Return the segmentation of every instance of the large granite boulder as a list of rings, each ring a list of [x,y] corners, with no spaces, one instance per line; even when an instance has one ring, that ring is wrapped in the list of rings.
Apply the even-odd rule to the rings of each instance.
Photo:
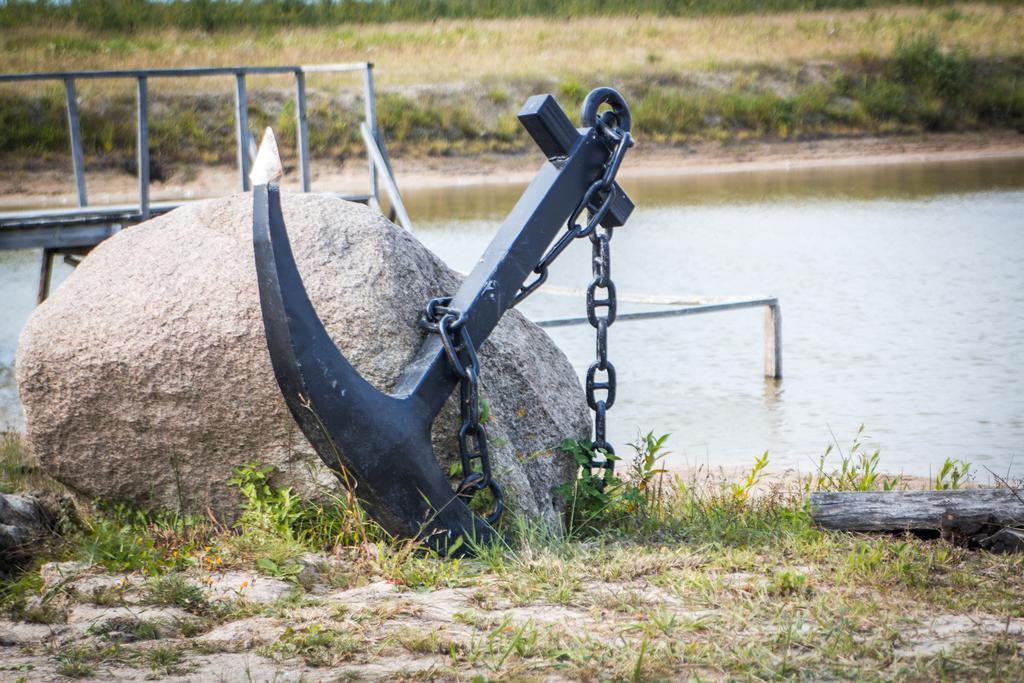
[[[251,238],[252,195],[241,194],[186,206],[116,235],[98,246],[50,298],[33,313],[20,338],[15,369],[30,443],[43,470],[79,493],[154,508],[204,514],[208,508],[221,519],[232,520],[239,512],[239,494],[227,484],[234,466],[255,461],[277,467],[277,482],[307,496],[334,482],[292,420],[275,381],[266,346],[259,304]],[[363,376],[381,390],[389,390],[425,336],[415,322],[427,299],[455,291],[460,278],[414,238],[368,208],[323,195],[284,194],[283,209],[297,262],[311,299],[337,345]],[[491,405],[492,423],[488,425],[493,466],[512,509],[555,528],[560,522],[561,505],[550,489],[574,475],[569,457],[554,450],[566,437],[587,437],[588,415],[580,383],[568,361],[543,331],[511,310],[482,347],[481,393]],[[435,423],[433,446],[445,471],[456,458],[457,391]]]

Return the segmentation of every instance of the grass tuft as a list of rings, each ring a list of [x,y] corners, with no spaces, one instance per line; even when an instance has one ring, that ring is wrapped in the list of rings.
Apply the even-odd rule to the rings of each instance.
[[[149,583],[148,597],[150,602],[156,605],[177,607],[187,611],[199,614],[207,612],[210,606],[202,589],[197,585],[181,574],[168,574],[154,579]]]

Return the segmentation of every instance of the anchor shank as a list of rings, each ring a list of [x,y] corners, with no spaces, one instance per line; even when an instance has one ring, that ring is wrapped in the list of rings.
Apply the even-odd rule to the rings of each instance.
[[[512,305],[520,287],[540,260],[585,191],[598,175],[609,157],[609,150],[592,129],[580,135],[566,157],[545,164],[500,227],[497,234],[453,298],[451,307],[464,312],[468,331],[477,348],[487,338],[502,316]],[[438,335],[428,337],[396,386],[395,395],[410,395],[418,406],[433,416],[441,409],[458,380],[448,363]]]

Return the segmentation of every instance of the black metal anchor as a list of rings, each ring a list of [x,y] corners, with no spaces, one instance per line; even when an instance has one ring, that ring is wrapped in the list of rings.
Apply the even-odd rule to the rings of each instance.
[[[393,535],[424,538],[433,548],[448,549],[462,535],[483,543],[495,533],[489,522],[473,513],[439,467],[431,445],[431,424],[461,377],[449,361],[451,340],[437,334],[429,335],[399,380],[392,395],[380,392],[359,375],[332,341],[309,300],[294,261],[282,215],[278,186],[268,182],[254,187],[253,241],[263,319],[274,373],[294,419],[326,465],[349,479],[371,516]],[[548,159],[503,223],[477,264],[444,308],[458,313],[463,342],[471,356],[507,311],[540,282],[524,287],[524,281],[534,271],[542,282],[545,253],[567,218],[575,219],[583,208],[589,208],[592,223],[610,228],[622,225],[633,210],[632,202],[612,179],[629,143],[630,114],[623,98],[611,88],[598,88],[587,96],[581,113],[583,128],[577,130],[551,95],[529,97],[518,117]],[[611,108],[599,115],[602,104]]]

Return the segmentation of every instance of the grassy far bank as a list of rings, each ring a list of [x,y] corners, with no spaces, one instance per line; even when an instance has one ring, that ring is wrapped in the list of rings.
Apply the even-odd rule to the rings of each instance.
[[[692,18],[668,17],[639,13],[618,19],[599,17],[413,21],[381,24],[340,23],[318,27],[289,27],[276,24],[263,30],[234,27],[228,31],[181,30],[163,26],[129,32],[96,30],[64,24],[45,26],[22,24],[0,29],[0,42],[4,71],[62,70],[70,67],[98,69],[250,64],[297,64],[374,61],[383,85],[462,84],[488,80],[634,74],[650,71],[653,65],[668,71],[713,69],[719,66],[770,65],[851,58],[863,53],[885,57],[902,37],[934,33],[945,48],[960,45],[976,57],[997,58],[1019,54],[1024,13],[1019,3],[1001,5],[954,3],[930,8],[897,5],[868,10],[834,10]],[[180,87],[208,89],[216,82],[176,82]]]
[[[393,24],[219,33],[141,31],[128,35],[76,29],[26,27],[0,31],[7,70],[249,63],[301,63],[371,59],[378,64],[379,114],[390,148],[397,154],[439,155],[518,152],[531,148],[514,115],[528,94],[551,91],[572,111],[597,81],[620,87],[632,105],[640,144],[682,145],[700,141],[778,140],[936,131],[963,131],[1024,128],[1024,59],[1019,38],[1024,32],[1024,12],[1010,6],[958,5],[936,9],[893,8],[875,11],[815,12],[756,17],[583,19],[566,23],[542,19]],[[203,164],[228,163],[234,158],[232,96],[226,81],[206,80],[151,83],[152,111],[151,144],[157,177]],[[67,145],[60,86],[0,88],[0,156],[17,168],[65,162]],[[91,166],[120,166],[132,173],[134,137],[131,83],[79,85],[87,157]],[[336,81],[312,82],[310,112],[313,155],[337,162],[361,153],[357,123],[362,104],[356,95]],[[252,126],[274,125],[287,156],[294,145],[294,103],[287,80],[254,79],[250,86]]]
[[[624,479],[600,500],[584,478],[569,492],[576,522],[569,537],[558,538],[515,519],[505,520],[506,542],[478,549],[476,558],[445,559],[384,535],[347,498],[336,495],[323,504],[305,503],[273,487],[264,468],[242,466],[233,482],[247,503],[237,526],[97,505],[52,548],[52,557],[93,565],[78,578],[46,579],[33,569],[0,585],[0,600],[11,632],[42,623],[63,636],[1,649],[9,671],[70,677],[154,676],[215,671],[221,659],[242,653],[258,679],[284,672],[310,677],[488,679],[657,680],[689,678],[912,680],[1018,680],[1024,671],[1024,558],[965,551],[937,539],[824,532],[813,527],[799,492],[805,489],[869,489],[900,484],[877,474],[878,455],[849,451],[836,470],[824,469],[795,488],[755,492],[767,458],[759,459],[746,480],[732,483],[697,477],[674,480],[659,473],[664,441],[639,439],[636,459],[620,466]],[[232,595],[215,597],[203,587],[226,572],[247,572]],[[244,598],[249,582],[290,586],[276,599],[261,602]],[[936,484],[949,486],[963,476],[963,464],[955,463]],[[28,461],[17,441],[7,441],[7,458]],[[91,614],[92,627],[80,623],[81,614]],[[8,488],[18,480],[4,468]]]

